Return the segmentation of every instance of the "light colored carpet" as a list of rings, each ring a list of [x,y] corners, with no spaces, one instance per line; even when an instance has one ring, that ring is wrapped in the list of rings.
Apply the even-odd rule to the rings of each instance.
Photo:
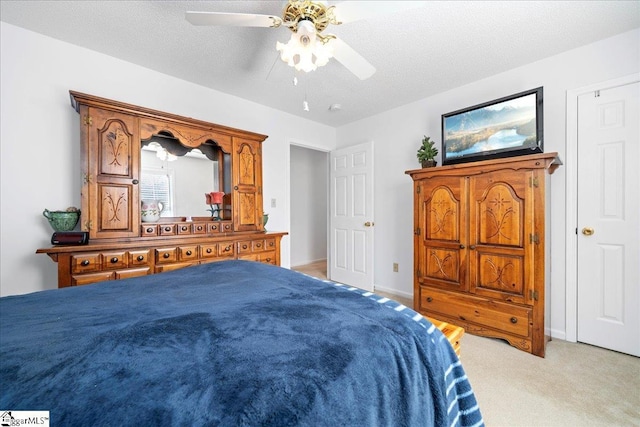
[[[634,357],[579,343],[554,340],[548,343],[545,358],[540,358],[511,347],[505,341],[464,334],[461,345],[461,359],[479,403],[487,427],[511,427],[548,426],[577,427],[588,426],[617,427],[640,426],[640,358]],[[292,268],[315,277],[326,278],[326,262],[319,262],[305,266]],[[410,307],[413,301],[375,290],[380,294],[394,299]]]
[[[540,358],[513,348],[504,341],[465,334],[461,346],[461,359],[477,398],[487,426],[640,426],[640,359],[635,357],[579,343],[553,340],[547,344],[546,358]]]

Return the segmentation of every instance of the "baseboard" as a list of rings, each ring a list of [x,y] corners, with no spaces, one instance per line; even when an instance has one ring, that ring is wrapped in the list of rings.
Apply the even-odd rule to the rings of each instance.
[[[398,289],[393,289],[387,288],[380,286],[374,284],[374,292],[379,290],[379,291],[405,298],[412,300],[413,300],[413,293],[409,293],[396,290]]]
[[[290,267],[292,268],[296,268],[308,266],[308,265],[323,262],[327,263],[327,259],[315,259],[317,260],[313,260],[305,262],[301,264],[297,264],[297,265]]]
[[[566,341],[566,335],[565,331],[558,330],[554,329],[551,329],[551,335],[550,335],[552,339],[555,338],[557,339]]]

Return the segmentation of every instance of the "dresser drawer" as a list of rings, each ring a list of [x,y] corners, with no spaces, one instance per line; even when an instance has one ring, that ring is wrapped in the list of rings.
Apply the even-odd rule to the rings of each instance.
[[[71,273],[82,273],[95,272],[100,271],[102,267],[101,263],[102,255],[99,253],[85,253],[87,254],[72,255],[70,259],[71,263]]]
[[[125,268],[128,266],[126,252],[124,251],[113,251],[109,252],[102,252],[102,266],[103,270],[111,270]]]
[[[207,223],[207,233],[211,234],[215,234],[220,232],[221,230],[221,223],[217,221],[213,222]]]
[[[159,248],[155,249],[155,260],[156,264],[164,264],[173,263],[177,262],[178,258],[178,248],[174,247],[168,248]]]
[[[141,250],[129,251],[129,261],[128,265],[131,267],[142,266],[149,265],[151,260],[151,250]]]
[[[141,235],[146,237],[151,236],[157,236],[158,234],[158,228],[156,224],[142,224],[141,227]]]
[[[213,244],[208,244],[200,245],[200,254],[202,259],[214,258],[218,256],[218,244],[216,243],[211,243]]]
[[[192,234],[192,224],[188,223],[184,223],[182,224],[178,224],[177,227],[177,234],[180,235],[187,235]]]
[[[71,285],[76,286],[85,285],[115,279],[115,272],[111,271],[105,272],[86,274],[74,275],[71,276]]]
[[[199,259],[198,250],[198,246],[194,245],[195,246],[182,246],[178,247],[178,259],[181,261],[190,261]]]
[[[244,254],[250,254],[252,251],[252,241],[248,240],[250,241],[239,241],[237,244],[237,251],[239,255]]]
[[[115,271],[115,279],[124,279],[134,277],[144,276],[145,275],[152,274],[150,267],[142,267],[140,268],[134,268],[122,270]]]
[[[177,233],[177,225],[175,224],[161,224],[158,226],[159,230],[159,235],[162,236],[169,236],[176,235]]]
[[[234,242],[222,242],[218,243],[218,256],[223,257],[233,257],[235,254],[235,246]]]
[[[187,267],[198,264],[198,262],[192,263],[185,262],[181,263],[176,263],[156,266],[155,271],[155,273],[159,273],[164,272],[171,271]]]
[[[529,325],[532,313],[530,308],[523,307],[489,300],[468,295],[463,295],[452,292],[443,291],[430,288],[420,287],[420,311],[425,311],[437,318],[437,314],[442,314],[449,317],[493,329],[524,337],[530,337],[530,329]]]
[[[195,223],[192,225],[193,229],[193,234],[206,234],[207,230],[207,228],[205,224],[203,223]]]

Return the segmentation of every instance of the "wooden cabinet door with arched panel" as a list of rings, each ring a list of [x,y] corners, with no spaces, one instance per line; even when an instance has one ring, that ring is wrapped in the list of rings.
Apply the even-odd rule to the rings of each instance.
[[[420,285],[427,285],[457,291],[468,291],[468,286],[466,278],[467,258],[465,249],[467,245],[466,216],[466,180],[461,177],[446,177],[438,176],[422,180],[417,191],[420,223],[415,231],[418,242],[417,267],[418,281]]]
[[[91,239],[130,237],[136,237],[140,235],[138,195],[140,141],[137,117],[112,111],[82,105],[80,110],[83,168],[82,203],[82,231],[88,231]]]
[[[533,221],[534,197],[534,170],[507,170],[487,173],[470,178],[469,229],[469,277],[470,291],[475,294],[511,302],[531,305],[533,300],[530,296],[534,289],[534,279],[535,269],[533,263],[534,258],[531,252],[535,245],[543,243],[535,240],[543,238],[544,233],[536,234]]]
[[[257,231],[263,229],[262,219],[263,215],[261,153],[261,142],[235,137],[233,137],[233,161],[232,172],[234,176],[233,181],[234,185],[232,193],[233,215],[235,231]]]

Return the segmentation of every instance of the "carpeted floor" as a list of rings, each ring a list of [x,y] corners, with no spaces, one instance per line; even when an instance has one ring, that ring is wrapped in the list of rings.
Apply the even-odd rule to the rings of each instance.
[[[477,398],[487,426],[491,427],[548,426],[576,427],[589,426],[640,426],[640,358],[619,353],[580,343],[572,343],[555,339],[548,343],[545,358],[540,358],[513,348],[504,341],[465,334],[461,344],[461,359]],[[317,277],[326,278],[326,263],[320,262],[292,269]],[[393,298],[406,305],[413,306],[410,300],[376,291],[382,295]]]

